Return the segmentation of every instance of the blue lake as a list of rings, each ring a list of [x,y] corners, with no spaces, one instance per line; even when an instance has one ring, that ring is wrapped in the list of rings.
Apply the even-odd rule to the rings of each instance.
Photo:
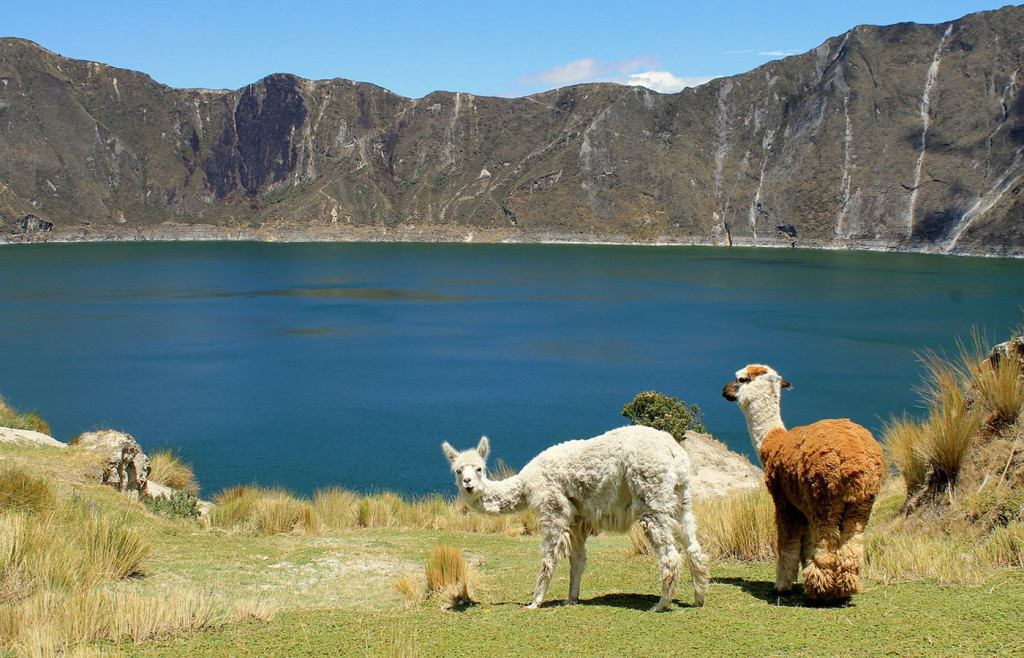
[[[494,455],[517,469],[542,448],[569,438],[585,438],[626,423],[619,410],[639,391],[657,390],[700,406],[710,432],[736,450],[752,455],[742,414],[719,394],[736,370],[750,362],[769,363],[795,385],[783,400],[783,418],[790,427],[824,417],[849,417],[875,430],[892,415],[915,411],[921,368],[916,355],[926,349],[949,350],[975,327],[1002,341],[1024,320],[1024,261],[893,254],[665,247],[377,244],[144,243],[13,246],[0,248],[0,392],[14,407],[38,410],[62,441],[88,429],[110,427],[131,433],[148,452],[170,446],[192,463],[206,495],[239,483],[279,484],[303,495],[332,484],[360,491],[393,490],[408,494],[455,493],[439,443],[468,447],[487,433]]]

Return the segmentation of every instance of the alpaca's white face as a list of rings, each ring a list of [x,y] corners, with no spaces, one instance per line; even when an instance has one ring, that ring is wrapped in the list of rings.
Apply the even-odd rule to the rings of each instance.
[[[450,463],[452,471],[455,475],[456,483],[462,494],[471,499],[477,497],[482,493],[486,474],[486,457],[489,448],[487,437],[482,437],[477,448],[460,452],[456,451],[446,442],[441,445]]]
[[[775,371],[770,367],[758,364],[751,364],[736,372],[735,379],[724,387],[722,394],[725,399],[737,402],[742,409],[746,408],[752,399],[763,399],[766,392],[773,392],[790,387],[790,383],[785,380]]]

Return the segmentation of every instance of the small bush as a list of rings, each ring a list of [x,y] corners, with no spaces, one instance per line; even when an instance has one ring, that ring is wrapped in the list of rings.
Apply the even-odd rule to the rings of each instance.
[[[160,497],[144,499],[144,503],[147,508],[154,513],[163,515],[172,518],[182,518],[195,519],[202,515],[197,497],[193,494],[180,491],[174,491],[169,498]]]
[[[199,494],[200,488],[190,464],[185,464],[177,454],[170,450],[161,450],[150,455],[150,467],[149,480],[159,483],[171,488],[194,496]]]
[[[637,394],[632,401],[623,407],[621,413],[634,424],[643,425],[668,432],[678,441],[682,441],[686,431],[705,432],[706,430],[702,422],[702,413],[697,405],[687,406],[674,397],[669,397],[657,392],[650,391]]]

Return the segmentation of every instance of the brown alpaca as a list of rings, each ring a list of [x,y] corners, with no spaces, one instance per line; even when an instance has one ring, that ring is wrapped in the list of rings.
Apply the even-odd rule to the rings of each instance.
[[[883,477],[882,450],[868,430],[846,419],[822,420],[807,426],[786,430],[779,411],[781,390],[791,385],[766,365],[750,365],[736,373],[736,379],[723,388],[723,397],[738,403],[746,418],[753,444],[765,469],[766,484],[775,504],[777,531],[777,560],[775,590],[781,594],[789,591],[803,562],[805,593],[813,602],[843,603],[860,590],[859,571],[863,553],[862,535]]]

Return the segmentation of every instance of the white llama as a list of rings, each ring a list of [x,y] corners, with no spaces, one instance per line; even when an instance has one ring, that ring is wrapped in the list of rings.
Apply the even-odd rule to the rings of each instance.
[[[670,606],[683,563],[677,543],[685,551],[693,582],[695,606],[703,605],[709,579],[707,560],[696,538],[696,523],[691,504],[689,457],[669,433],[642,426],[627,426],[587,440],[568,441],[543,450],[516,475],[503,480],[488,480],[485,461],[489,451],[488,438],[482,437],[477,447],[459,453],[446,442],[441,446],[455,474],[460,493],[474,509],[492,514],[508,513],[533,508],[540,515],[542,564],[530,609],[541,605],[558,559],[568,554],[570,562],[569,605],[578,603],[581,577],[586,563],[585,543],[589,535],[602,531],[625,532],[638,520],[657,552],[662,574],[662,593],[654,611],[665,611]]]
[[[804,589],[809,599],[818,602],[843,603],[860,590],[859,571],[863,554],[862,536],[883,476],[882,450],[868,430],[846,419],[828,419],[788,430],[784,427],[780,412],[781,390],[791,385],[768,366],[752,364],[737,372],[736,379],[723,388],[723,397],[738,403],[746,418],[751,439],[765,470],[765,482],[775,504],[777,535],[777,557],[775,591],[787,593],[796,579],[801,562],[805,564]]]

